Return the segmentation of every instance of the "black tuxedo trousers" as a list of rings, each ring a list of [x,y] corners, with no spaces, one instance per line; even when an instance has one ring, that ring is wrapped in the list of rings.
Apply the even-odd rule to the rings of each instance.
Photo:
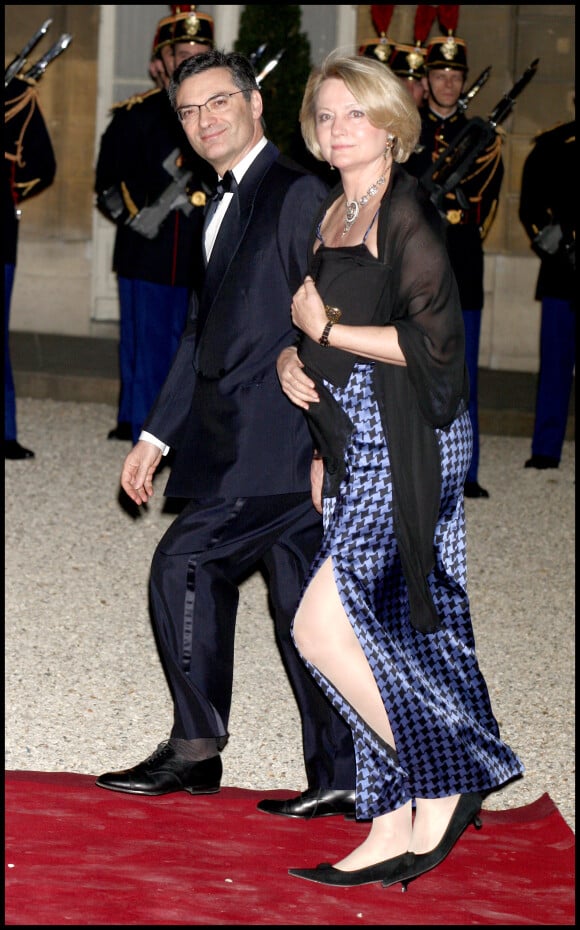
[[[295,493],[262,497],[190,500],[158,544],[152,563],[150,594],[156,638],[174,704],[174,725],[170,736],[189,740],[213,738],[220,749],[227,742],[233,678],[235,629],[240,584],[252,571],[263,569],[267,582],[277,642],[301,715],[304,759],[309,788],[355,789],[355,765],[351,731],[312,679],[293,645],[290,630],[308,569],[320,545],[322,525],[307,493]]]

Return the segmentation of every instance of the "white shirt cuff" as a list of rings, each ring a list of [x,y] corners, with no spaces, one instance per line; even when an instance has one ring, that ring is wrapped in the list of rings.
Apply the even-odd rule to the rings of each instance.
[[[155,445],[162,451],[162,455],[166,456],[170,450],[170,446],[167,445],[153,435],[146,431],[142,430],[139,436],[139,440],[144,440],[149,442]]]

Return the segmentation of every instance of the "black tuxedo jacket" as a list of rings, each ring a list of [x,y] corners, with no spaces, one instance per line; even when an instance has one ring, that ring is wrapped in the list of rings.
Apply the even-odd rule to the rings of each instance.
[[[239,186],[239,204],[230,203],[206,270],[206,278],[198,300],[194,294],[188,324],[168,377],[143,427],[176,450],[165,494],[176,497],[247,497],[309,491],[312,443],[304,414],[283,395],[276,372],[276,359],[283,348],[296,342],[296,332],[291,323],[291,300],[306,274],[308,241],[314,216],[328,189],[321,180],[284,157],[269,141],[245,174]]]

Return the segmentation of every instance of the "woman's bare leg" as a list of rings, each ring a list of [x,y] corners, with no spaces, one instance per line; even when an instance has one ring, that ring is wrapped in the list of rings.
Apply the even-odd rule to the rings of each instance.
[[[294,621],[294,637],[300,651],[338,690],[373,731],[396,751],[395,742],[387,714],[371,669],[342,606],[333,576],[331,560],[329,558],[321,567],[306,591]],[[412,806],[410,801],[398,809],[374,819],[369,834],[362,844],[335,865],[338,869],[355,870],[399,855],[410,847],[412,824]]]
[[[448,826],[460,796],[458,793],[452,796],[434,799],[416,799],[416,811],[411,842],[409,847],[410,851],[419,854],[427,853],[434,849],[442,838]]]

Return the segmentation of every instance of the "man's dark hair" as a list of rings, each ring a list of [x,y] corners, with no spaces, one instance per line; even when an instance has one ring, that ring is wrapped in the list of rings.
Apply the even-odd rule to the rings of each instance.
[[[221,50],[214,49],[206,53],[195,55],[181,63],[174,73],[168,87],[168,93],[171,104],[176,110],[176,96],[178,88],[187,78],[211,69],[224,68],[228,70],[236,87],[244,92],[244,96],[248,101],[252,91],[259,91],[254,69],[249,60],[242,54],[235,52],[227,53]]]

